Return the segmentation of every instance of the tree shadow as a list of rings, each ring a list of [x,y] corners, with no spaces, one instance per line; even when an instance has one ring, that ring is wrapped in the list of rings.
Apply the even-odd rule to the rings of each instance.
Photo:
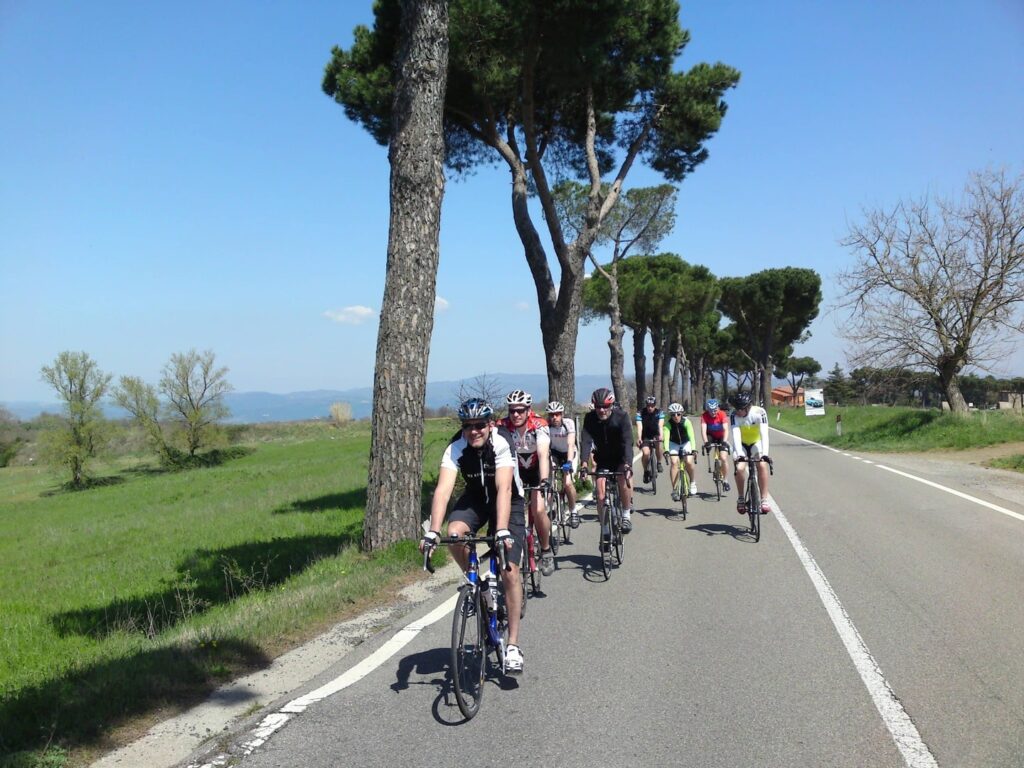
[[[317,513],[330,512],[354,508],[365,509],[367,497],[367,488],[365,487],[304,499],[295,500],[272,511],[274,515],[297,513]]]
[[[248,543],[216,550],[200,549],[180,562],[173,577],[166,579],[164,588],[146,595],[116,599],[102,606],[65,611],[51,616],[50,622],[61,636],[78,635],[101,638],[115,632],[137,633],[152,638],[171,627],[214,606],[225,604],[247,593],[269,589],[304,570],[320,559],[338,554],[343,548],[358,542],[361,537],[361,520],[352,520],[339,536],[313,536],[275,539],[270,541]]]
[[[55,487],[40,493],[40,497],[52,497],[65,494],[73,494],[87,491],[98,488],[120,485],[125,482],[125,477],[119,476],[108,476],[86,479],[80,484],[76,485],[70,481],[62,483]]]
[[[255,645],[243,641],[226,640],[197,647],[177,647],[142,650],[130,656],[103,661],[19,691],[12,696],[0,699],[0,764],[6,755],[23,750],[39,750],[56,745],[71,749],[101,742],[105,733],[127,719],[167,705],[186,706],[201,702],[224,680],[239,673],[268,666],[270,659]]]

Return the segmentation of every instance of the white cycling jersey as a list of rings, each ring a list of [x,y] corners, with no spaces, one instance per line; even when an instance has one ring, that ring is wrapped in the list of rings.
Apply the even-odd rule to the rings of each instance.
[[[756,455],[768,455],[769,449],[769,433],[767,412],[759,406],[751,405],[746,416],[740,418],[734,411],[730,418],[733,443],[733,456],[747,455],[744,446],[755,446]]]
[[[574,420],[563,417],[562,424],[559,428],[554,427],[549,420],[548,427],[551,449],[563,453],[568,453],[568,448],[570,440],[575,443],[575,436],[576,432]]]

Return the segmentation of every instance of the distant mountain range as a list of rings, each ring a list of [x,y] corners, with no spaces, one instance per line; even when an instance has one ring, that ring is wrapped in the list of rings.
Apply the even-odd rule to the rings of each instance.
[[[228,420],[233,423],[251,423],[306,420],[329,417],[330,406],[338,401],[351,404],[353,418],[366,418],[371,414],[373,390],[371,386],[347,390],[320,390],[282,394],[259,392],[231,392],[224,397],[231,414]],[[547,402],[547,374],[499,374],[486,374],[486,380],[493,390],[504,394],[516,387],[529,391],[542,406]],[[466,379],[427,383],[426,406],[432,408],[457,405],[463,389],[471,393],[477,377]],[[19,419],[30,420],[44,412],[60,413],[63,407],[57,402],[38,402],[13,401],[0,403]],[[576,395],[579,400],[586,400],[595,388],[611,385],[608,377],[597,375],[581,375],[576,377]],[[104,405],[104,411],[109,418],[125,418],[127,413],[113,405]]]

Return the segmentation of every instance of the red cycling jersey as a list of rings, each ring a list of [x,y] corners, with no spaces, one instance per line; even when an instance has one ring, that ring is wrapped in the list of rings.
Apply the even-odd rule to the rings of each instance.
[[[715,441],[726,442],[726,431],[729,424],[729,417],[723,410],[719,410],[714,417],[710,417],[705,410],[701,416],[701,421],[706,427],[707,434],[710,441]]]

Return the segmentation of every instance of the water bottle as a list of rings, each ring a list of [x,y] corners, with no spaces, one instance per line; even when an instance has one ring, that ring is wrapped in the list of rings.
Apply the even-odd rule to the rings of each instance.
[[[491,613],[495,613],[497,609],[498,593],[496,580],[496,576],[493,571],[488,570],[486,577],[485,591],[484,594],[488,609]]]

